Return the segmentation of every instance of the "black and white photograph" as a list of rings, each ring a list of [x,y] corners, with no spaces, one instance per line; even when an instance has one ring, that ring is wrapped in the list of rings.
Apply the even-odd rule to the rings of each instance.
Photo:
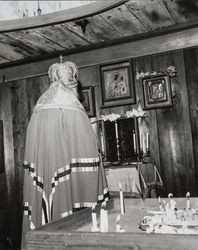
[[[198,250],[198,245],[198,4],[198,0],[31,0],[0,0],[0,250],[165,250]]]

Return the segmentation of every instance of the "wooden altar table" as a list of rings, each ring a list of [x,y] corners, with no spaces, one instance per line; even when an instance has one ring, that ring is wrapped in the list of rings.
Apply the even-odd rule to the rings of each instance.
[[[125,196],[136,197],[136,198],[143,197],[150,195],[153,197],[157,196],[156,195],[156,189],[160,189],[163,187],[163,183],[159,173],[156,166],[154,164],[148,163],[136,163],[132,164],[112,166],[106,169],[106,175],[109,187],[110,192],[113,196],[117,194],[119,190],[119,186],[118,183],[120,182],[122,186],[122,191],[124,192]]]

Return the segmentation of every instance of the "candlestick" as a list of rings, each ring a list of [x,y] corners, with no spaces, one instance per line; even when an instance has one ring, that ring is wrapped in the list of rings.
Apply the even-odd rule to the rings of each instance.
[[[190,199],[190,192],[187,192],[186,195],[186,200],[187,198],[186,203],[186,208],[189,209],[191,208]]]
[[[162,210],[163,210],[161,202],[161,199],[159,195],[158,199],[159,205],[159,209]]]
[[[134,129],[133,131],[133,139],[134,151],[136,154],[137,150],[136,139],[136,135]]]
[[[118,138],[118,128],[117,121],[115,121],[115,126],[116,138]]]
[[[143,151],[143,136],[144,135],[140,134],[140,151]]]
[[[119,182],[120,196],[120,205],[121,213],[123,216],[125,212],[124,205],[124,199],[122,189],[121,183]]]
[[[103,141],[102,139],[103,143],[102,147],[104,147],[104,152],[101,153],[103,153],[104,161],[106,161],[106,145],[105,132],[105,128],[104,121],[103,119],[101,123],[102,127],[101,131],[103,138],[102,137]]]
[[[102,132],[101,133],[101,150],[103,154],[104,152],[104,140]]]
[[[117,153],[118,161],[120,160],[120,147],[119,142],[118,129],[117,121],[115,119],[115,126],[116,140]]]
[[[169,204],[170,210],[174,210],[175,208],[176,203],[174,199],[173,201],[173,194],[171,193],[168,194],[169,200]]]
[[[150,147],[149,143],[150,144],[149,138],[149,134],[150,133],[146,132],[146,150],[149,151],[149,145]]]
[[[146,153],[146,149],[145,138],[143,136],[143,153],[145,154]]]

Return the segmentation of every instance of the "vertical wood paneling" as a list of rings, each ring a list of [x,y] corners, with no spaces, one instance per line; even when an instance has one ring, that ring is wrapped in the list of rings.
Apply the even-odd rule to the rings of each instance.
[[[79,72],[79,80],[82,87],[90,86],[94,86],[95,103],[96,111],[96,117],[100,117],[100,108],[101,104],[100,93],[100,85],[99,76],[98,67],[96,66],[91,66],[93,67],[88,67],[80,69]]]
[[[173,107],[146,111],[146,116],[140,123],[142,127],[139,129],[143,131],[147,130],[150,134],[151,152],[151,156],[162,176],[164,182],[165,194],[172,192],[178,196],[184,196],[187,191],[190,191],[192,195],[196,195],[195,170],[192,148],[191,128],[189,120],[188,99],[185,76],[185,71],[182,51],[160,54],[133,59],[134,69],[133,73],[137,70],[145,72],[150,72],[154,71],[161,72],[166,72],[168,66],[172,65],[177,68],[177,77],[171,79],[173,95]],[[135,87],[137,103],[133,105],[130,105],[100,109],[101,105],[101,96],[100,85],[97,89],[99,90],[96,96],[96,103],[97,115],[115,113],[125,115],[126,111],[136,108],[137,110],[139,101],[143,108],[143,103],[142,88],[140,80],[135,82]],[[98,72],[96,67],[88,67],[81,70],[80,76],[84,85],[100,84]],[[188,144],[184,143],[188,140]],[[135,79],[135,74],[133,76]]]
[[[33,109],[35,106],[37,101],[44,91],[49,87],[50,83],[48,76],[49,75],[44,75],[46,76],[39,77],[35,77],[27,79],[26,78],[26,82],[28,90],[28,96],[29,110],[31,116]]]
[[[0,174],[5,173],[5,167],[4,152],[4,140],[3,125],[3,120],[0,120]]]
[[[17,81],[13,83],[12,91],[13,97],[12,107],[13,117],[13,130],[14,146],[15,162],[16,184],[16,188],[17,192],[16,193],[18,213],[17,217],[18,219],[18,236],[20,236],[21,225],[22,221],[22,215],[23,193],[23,180],[24,174],[23,165],[25,145],[26,133],[28,123],[34,107],[38,99],[42,93],[46,90],[49,85],[49,81],[47,75],[42,77],[38,77],[21,80]]]
[[[88,67],[80,69],[79,70],[79,80],[81,87],[84,87],[93,86],[95,106],[96,112],[96,118],[91,118],[92,127],[96,136],[97,142],[98,147],[101,148],[100,131],[99,123],[96,122],[97,119],[100,118],[101,114],[100,109],[101,104],[100,91],[100,86],[98,66],[91,66],[93,67]]]
[[[160,172],[161,173],[162,173],[161,168],[159,151],[158,136],[157,124],[156,111],[154,110],[150,110],[152,111],[147,110],[146,113],[146,117],[142,120],[144,121],[143,123],[148,131],[150,135],[150,146],[151,156],[152,160],[157,167]],[[147,72],[152,72],[154,69],[152,65],[152,60],[149,60],[143,57],[141,58],[134,59],[134,70],[140,72],[140,71]],[[143,108],[143,98],[141,80],[137,81],[136,79],[136,85],[135,83],[136,89],[137,99],[140,103],[142,108]]]
[[[185,194],[189,189],[193,195],[196,195],[195,174],[195,169],[193,161],[191,129],[189,121],[188,100],[186,87],[185,72],[182,52],[170,52],[170,53],[158,55],[154,55],[142,58],[136,59],[136,68],[145,72],[150,72],[154,71],[161,72],[166,72],[168,66],[172,65],[177,68],[177,77],[171,79],[173,95],[173,107],[157,109],[156,111],[150,111],[149,114],[156,113],[156,121],[152,119],[155,116],[151,115],[151,121],[150,128],[154,126],[158,130],[154,132],[158,137],[151,135],[151,142],[153,146],[158,140],[159,144],[160,168],[166,192],[166,194],[170,192],[174,193],[178,196],[185,196]],[[184,142],[188,140],[188,145]],[[157,147],[156,152],[157,154]]]
[[[186,180],[186,190],[189,190],[193,196],[197,196],[198,193],[196,176],[197,168],[194,160],[193,145],[193,141],[192,126],[190,120],[189,103],[188,82],[186,78],[185,65],[184,61],[184,57],[183,50],[181,53],[177,53],[176,57],[177,63],[176,67],[180,69],[178,72],[178,76],[177,77],[180,84],[178,85],[178,89],[180,89],[181,97],[181,102],[183,107],[183,111],[182,116],[184,124],[184,129],[181,133],[182,141],[183,145],[181,145],[181,147],[183,151],[185,161],[186,171],[187,176],[181,176],[181,178],[185,178]],[[180,188],[179,184],[178,186],[178,190]],[[182,161],[181,164],[183,164]],[[177,100],[177,95],[176,98]]]
[[[16,187],[16,192],[17,214],[17,226],[18,240],[20,241],[21,230],[22,224],[22,219],[23,191],[23,178],[24,174],[23,165],[24,156],[25,142],[26,131],[30,115],[29,108],[27,86],[26,80],[22,80],[14,82],[13,81],[12,94],[12,101],[13,123],[13,131],[14,149],[15,171],[16,181],[15,179]]]
[[[197,155],[198,149],[198,48],[193,48],[184,51],[185,66],[187,83],[188,94],[189,102],[190,119],[192,130],[193,150],[194,154],[194,158],[196,169],[196,176],[197,186],[198,184],[198,153]],[[187,160],[189,161],[188,157]]]
[[[5,169],[5,173],[0,174],[0,182],[1,180],[0,189],[0,230],[0,236],[10,238],[12,242],[17,241],[16,233],[17,229],[16,222],[17,218],[16,217],[16,198],[15,193],[16,195],[14,160],[13,137],[12,116],[11,103],[12,97],[11,92],[8,86],[2,85],[0,87],[0,119],[3,120],[4,134],[4,149]]]

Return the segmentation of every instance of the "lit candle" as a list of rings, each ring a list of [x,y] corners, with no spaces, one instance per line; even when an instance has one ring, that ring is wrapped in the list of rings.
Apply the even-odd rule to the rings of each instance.
[[[146,150],[149,151],[149,134],[150,133],[146,132]]]
[[[92,215],[91,213],[92,217],[92,232],[97,232],[98,230],[97,215],[96,211],[95,210],[95,203],[92,207]]]
[[[190,199],[190,192],[187,192],[186,195],[186,200],[187,198],[186,203],[186,208],[189,209],[191,208]]]
[[[119,182],[120,197],[120,205],[121,213],[123,216],[125,211],[123,210],[125,210],[124,207],[124,199],[122,189],[121,183]]]
[[[175,208],[176,203],[174,199],[173,198],[173,194],[171,193],[168,194],[169,200],[170,210],[172,210],[172,212]]]
[[[134,130],[133,133],[133,140],[134,148],[134,152],[138,151],[137,150],[136,141],[136,135]]]
[[[143,136],[144,135],[140,134],[140,150],[143,151]]]
[[[116,139],[118,139],[118,128],[117,121],[115,121],[115,129],[116,135]]]
[[[104,152],[104,142],[103,133],[101,131],[101,150],[103,154]]]
[[[102,127],[101,131],[102,139],[101,137],[102,143],[101,147],[104,158],[106,159],[106,148],[105,133],[105,129],[104,120],[102,120]]]
[[[145,137],[143,137],[143,153],[146,153],[146,148]]]
[[[106,202],[105,200],[102,204],[102,206],[100,212],[100,231],[104,233],[107,232],[108,232],[108,212],[106,208]]]
[[[163,210],[161,202],[161,199],[159,195],[158,199],[159,203],[159,209],[162,210]]]
[[[126,230],[121,227],[120,220],[120,215],[117,215],[116,222],[116,232],[120,233],[124,233]]]
[[[115,126],[116,140],[117,153],[118,161],[120,161],[120,147],[119,143],[118,130],[118,125],[116,119],[115,122]]]

